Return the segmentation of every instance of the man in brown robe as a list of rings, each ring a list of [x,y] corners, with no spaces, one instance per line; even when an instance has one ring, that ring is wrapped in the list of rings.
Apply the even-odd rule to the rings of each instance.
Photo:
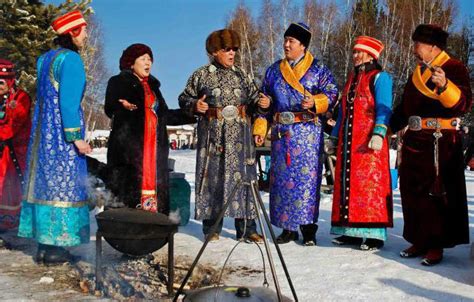
[[[412,37],[414,44],[413,53],[417,60],[418,64],[406,84],[401,104],[395,108],[391,121],[392,132],[396,132],[408,125],[408,129],[403,136],[403,143],[401,164],[399,169],[401,197],[404,217],[404,238],[413,245],[401,252],[401,257],[408,258],[422,256],[422,265],[435,265],[443,259],[443,249],[452,247],[456,245],[469,243],[469,233],[466,188],[461,138],[456,128],[456,119],[470,110],[472,96],[468,71],[463,63],[450,57],[445,51],[448,33],[438,26],[423,24],[417,27]]]

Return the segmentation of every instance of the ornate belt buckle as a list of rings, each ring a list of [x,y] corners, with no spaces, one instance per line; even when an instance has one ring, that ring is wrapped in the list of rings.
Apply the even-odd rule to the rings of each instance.
[[[414,131],[418,131],[422,130],[422,121],[420,116],[410,116],[408,120],[408,126],[410,130]]]
[[[293,124],[295,119],[295,116],[293,112],[281,112],[279,118],[279,122],[282,124]]]
[[[441,126],[440,125],[437,120],[438,119],[432,118],[434,119],[428,119],[426,122],[426,126],[431,129],[437,129]]]
[[[236,106],[232,105],[228,105],[223,108],[221,113],[222,113],[223,118],[227,121],[231,121],[237,118],[238,114],[238,109]]]

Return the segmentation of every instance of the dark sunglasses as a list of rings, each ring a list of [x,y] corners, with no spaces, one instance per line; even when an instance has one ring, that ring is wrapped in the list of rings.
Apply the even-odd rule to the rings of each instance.
[[[236,52],[240,49],[237,47],[229,47],[222,49],[226,52],[228,52],[232,50],[235,52]]]
[[[0,79],[0,85],[6,85],[7,84],[6,80]]]

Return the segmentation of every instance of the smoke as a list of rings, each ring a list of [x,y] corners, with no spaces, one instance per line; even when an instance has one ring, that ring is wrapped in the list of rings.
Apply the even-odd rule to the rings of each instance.
[[[173,222],[174,223],[179,224],[181,220],[180,213],[180,209],[175,210],[177,211],[171,211],[169,215],[169,220]]]

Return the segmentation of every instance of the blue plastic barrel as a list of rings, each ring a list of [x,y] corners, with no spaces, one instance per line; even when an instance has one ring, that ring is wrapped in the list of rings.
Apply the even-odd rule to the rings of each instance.
[[[186,181],[184,173],[174,172],[170,172],[170,188],[169,192],[170,198],[170,212],[175,212],[179,210],[180,222],[181,227],[185,225],[189,222],[190,216],[190,201],[191,189],[190,184]]]

